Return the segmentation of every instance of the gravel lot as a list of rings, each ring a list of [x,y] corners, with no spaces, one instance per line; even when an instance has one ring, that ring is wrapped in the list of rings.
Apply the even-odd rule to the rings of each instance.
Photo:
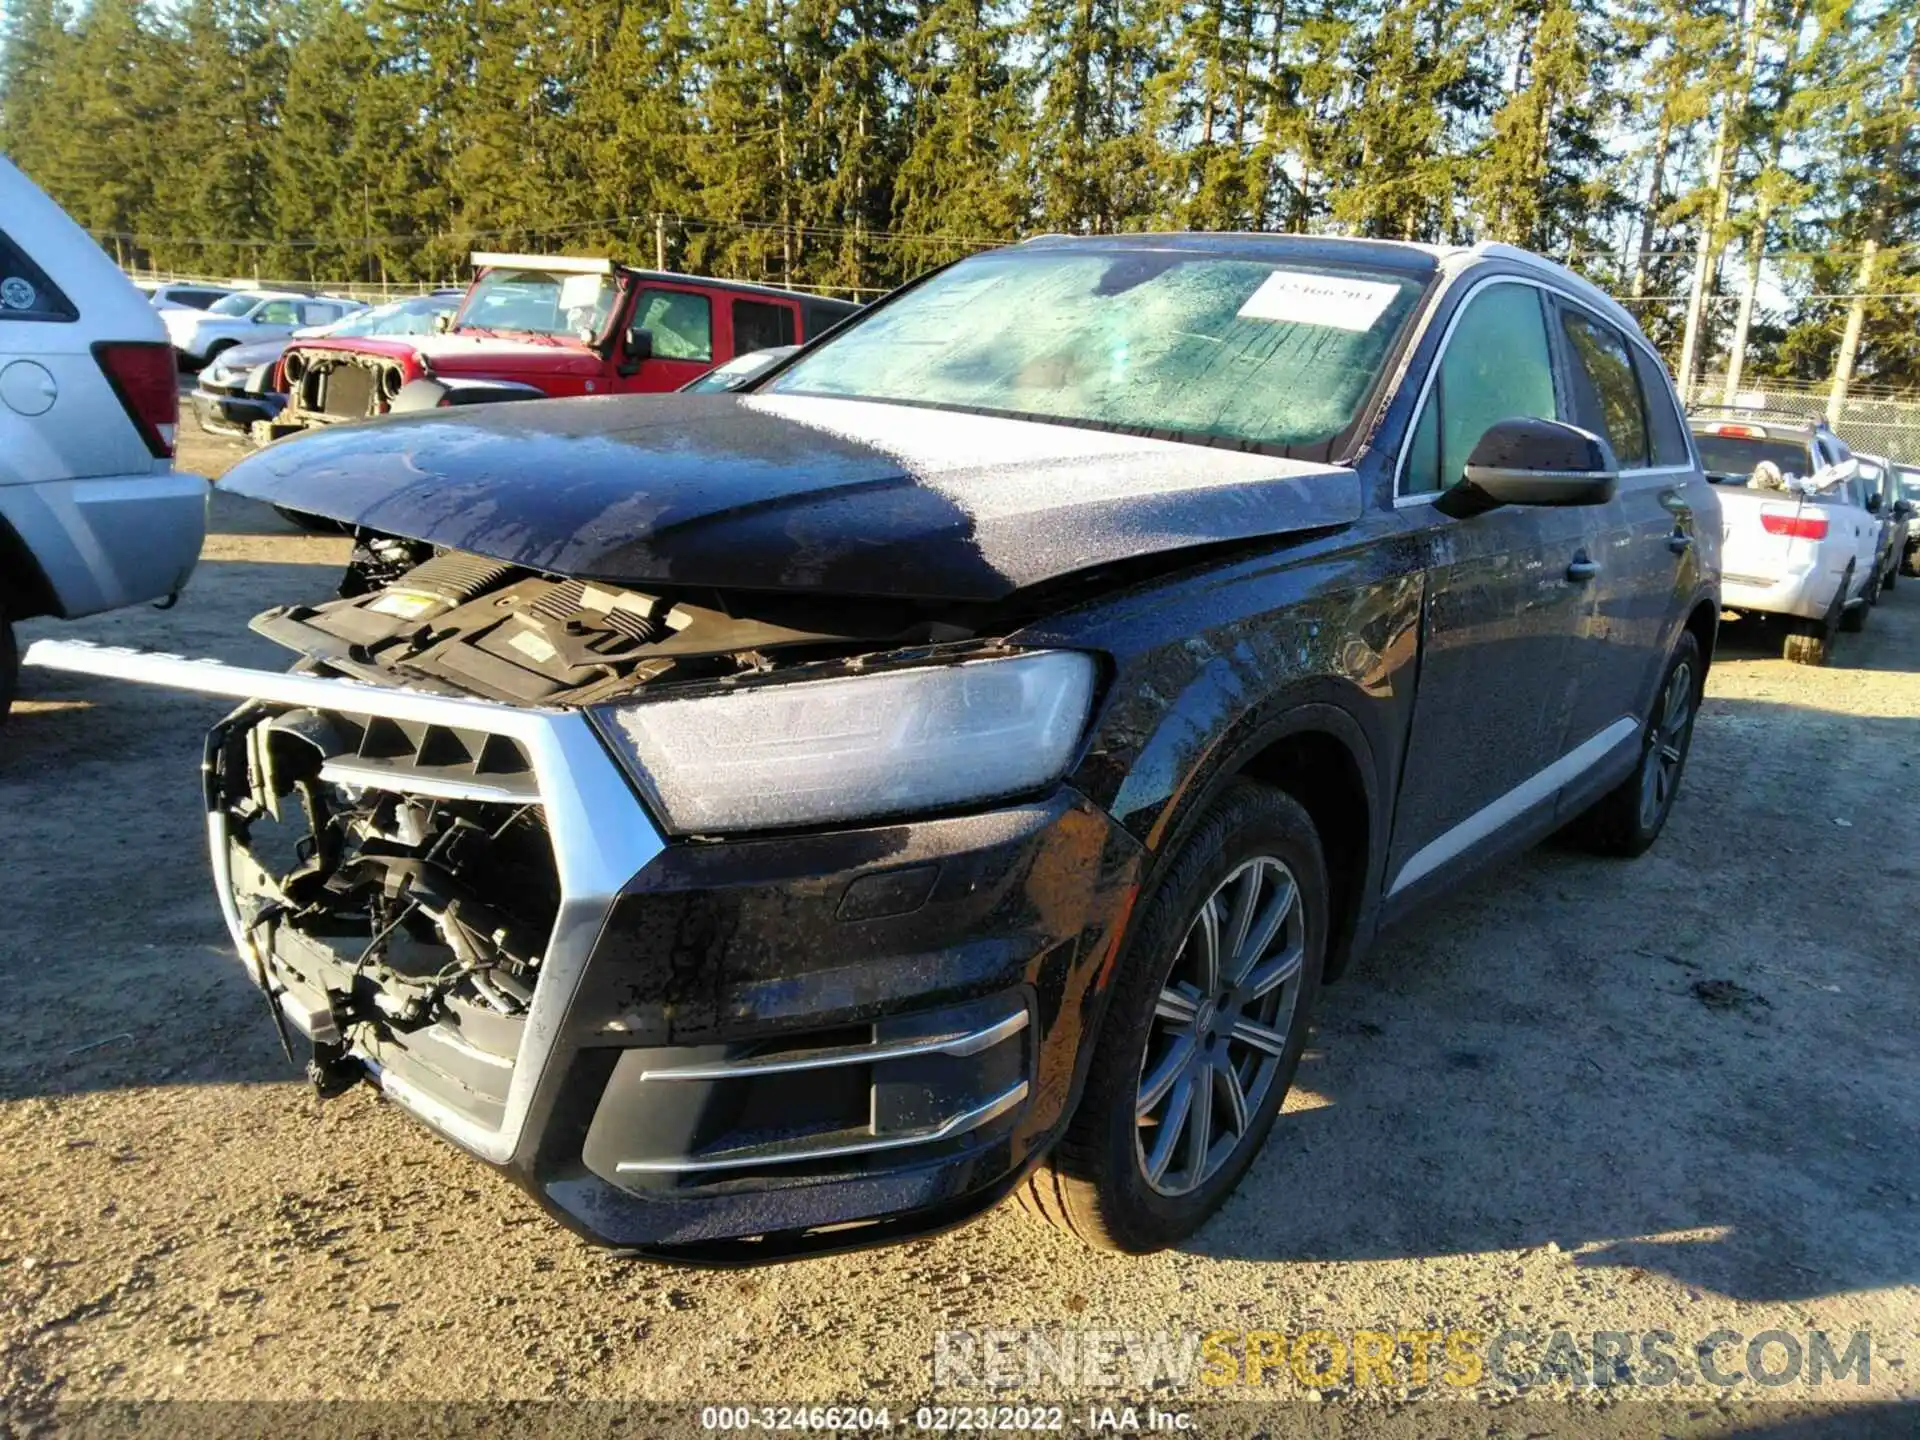
[[[11,999],[0,1025],[0,1426],[53,1400],[539,1397],[914,1404],[930,1395],[934,1333],[953,1327],[1268,1328],[1671,1330],[1687,1345],[1715,1329],[1873,1331],[1872,1382],[1818,1396],[1920,1400],[1920,973],[1911,947],[1920,835],[1920,580],[1896,588],[1828,670],[1789,667],[1749,636],[1725,635],[1681,800],[1660,846],[1633,865],[1542,849],[1394,936],[1325,1000],[1289,1114],[1234,1200],[1188,1250],[1137,1260],[1090,1254],[1008,1206],[948,1236],[862,1255],[752,1271],[698,1272],[610,1257],[558,1229],[523,1195],[364,1090],[321,1104],[281,1058],[260,1000],[231,958],[207,879],[196,789],[200,737],[220,703],[29,670],[16,718],[0,736],[0,971]],[[278,666],[284,654],[244,628],[268,604],[328,591],[345,542],[298,534],[265,509],[221,496],[200,576],[179,606],[26,629]],[[1815,1397],[1802,1382],[1765,1388],[1667,1390],[1696,1423],[1741,1425],[1747,1399]],[[212,473],[236,453],[193,435],[182,464]],[[1284,1372],[1234,1397],[1301,1395]],[[1195,1385],[1162,1400],[1214,1400]]]

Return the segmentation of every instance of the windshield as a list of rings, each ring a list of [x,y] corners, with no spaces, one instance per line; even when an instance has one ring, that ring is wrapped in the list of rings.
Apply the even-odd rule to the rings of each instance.
[[[587,331],[597,338],[605,328],[617,295],[615,280],[610,274],[546,271],[534,269],[498,268],[487,271],[472,288],[455,329],[477,329],[571,336]]]
[[[1351,424],[1422,289],[1420,282],[1386,270],[1270,262],[1233,255],[1116,248],[1109,250],[1009,250],[968,259],[940,273],[797,361],[765,387],[771,392],[896,401],[1024,417],[1067,420],[1118,430],[1280,447],[1326,442]]]
[[[1906,497],[1920,502],[1920,467],[1895,465],[1895,473],[1901,484]]]
[[[209,312],[216,315],[231,316],[243,316],[249,313],[262,302],[264,297],[240,293],[224,296],[209,307]]]
[[[357,314],[333,327],[329,333],[336,337],[415,335],[432,333],[436,316],[451,312],[459,305],[456,297],[425,299],[413,299],[391,302]]]
[[[1808,477],[1812,472],[1810,450],[1806,444],[1799,442],[1697,432],[1693,435],[1705,470],[1711,476],[1736,479],[1744,483],[1762,462],[1769,461],[1778,467],[1783,477]]]
[[[689,393],[703,393],[734,390],[768,369],[793,352],[794,348],[789,346],[750,352],[734,357],[680,388]]]

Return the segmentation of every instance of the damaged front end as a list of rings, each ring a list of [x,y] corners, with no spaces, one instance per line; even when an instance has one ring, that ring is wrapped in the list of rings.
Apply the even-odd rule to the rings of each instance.
[[[371,418],[386,414],[409,377],[403,364],[388,356],[346,349],[297,347],[288,349],[281,362],[281,376],[288,395],[288,418],[298,416],[301,425],[334,423]]]
[[[555,576],[459,552],[414,547],[388,556],[397,571],[359,596],[266,611],[253,627],[299,654],[291,674],[44,641],[32,663],[228,696],[242,702],[210,732],[202,770],[216,892],[235,945],[286,1044],[324,1093],[365,1077],[436,1130],[511,1173],[569,1224],[604,1242],[690,1257],[747,1240],[760,1257],[830,1248],[929,1226],[996,1199],[1064,1122],[1101,973],[1136,875],[1137,847],[1102,811],[1053,779],[1079,741],[1087,694],[1070,696],[1052,758],[985,804],[950,804],[946,735],[1013,715],[1042,663],[1091,675],[1087,657],[1019,651],[973,634],[962,611],[910,602],[626,587]],[[892,709],[929,748],[907,779],[874,768],[843,722]],[[849,689],[859,703],[794,751],[785,732]],[[845,752],[832,787],[795,779],[826,744]],[[691,736],[719,735],[707,771],[689,772]],[[925,685],[947,699],[917,710]]]
[[[504,1118],[510,1079],[559,909],[560,883],[531,759],[521,741],[483,731],[303,707],[276,709],[250,701],[210,732],[204,774],[216,865],[241,949],[273,1003],[276,1026],[290,1020],[314,1045],[312,1078],[325,1089],[354,1076],[342,1063],[352,1055],[496,1131]]]

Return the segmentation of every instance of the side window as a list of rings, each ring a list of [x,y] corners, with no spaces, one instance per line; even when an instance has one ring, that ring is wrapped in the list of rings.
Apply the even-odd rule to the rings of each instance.
[[[735,354],[794,344],[795,322],[793,309],[784,305],[736,299],[732,303],[732,318]]]
[[[1497,283],[1474,295],[1452,330],[1410,444],[1403,494],[1426,494],[1450,487],[1461,479],[1468,457],[1488,427],[1507,418],[1558,418],[1551,362],[1539,290],[1520,283]]]
[[[169,297],[179,303],[198,309],[206,309],[222,296],[223,292],[195,289],[185,289],[172,291]]]
[[[77,319],[77,310],[33,262],[4,235],[0,233],[0,323],[16,321],[69,322]]]
[[[295,325],[300,323],[297,304],[291,301],[272,301],[262,306],[255,312],[254,319],[257,323],[284,325]]]
[[[1632,355],[1646,409],[1652,464],[1659,467],[1686,466],[1692,463],[1685,429],[1670,380],[1661,364],[1643,349],[1633,346]]]
[[[1649,461],[1646,421],[1627,343],[1616,331],[1585,314],[1563,307],[1559,314],[1572,359],[1570,370],[1578,423],[1607,438],[1621,469],[1644,467]]]
[[[643,290],[636,303],[633,326],[651,331],[654,356],[658,358],[707,362],[712,360],[711,327],[711,304],[706,296],[679,291]]]
[[[301,306],[301,325],[317,325],[328,324],[340,318],[344,307],[329,303],[308,303]]]

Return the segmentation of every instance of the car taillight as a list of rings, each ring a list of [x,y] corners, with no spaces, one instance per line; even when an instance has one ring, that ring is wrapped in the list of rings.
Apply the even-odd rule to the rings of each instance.
[[[1733,438],[1765,438],[1765,431],[1758,426],[1731,424],[1720,424],[1707,427],[1707,433],[1717,436]]]
[[[1829,526],[1828,516],[1815,511],[1801,511],[1797,512],[1762,510],[1761,523],[1768,533],[1790,537],[1817,540],[1827,537]]]
[[[102,342],[92,345],[92,354],[151,453],[157,458],[171,458],[174,453],[179,401],[174,350],[169,344],[141,342]]]

